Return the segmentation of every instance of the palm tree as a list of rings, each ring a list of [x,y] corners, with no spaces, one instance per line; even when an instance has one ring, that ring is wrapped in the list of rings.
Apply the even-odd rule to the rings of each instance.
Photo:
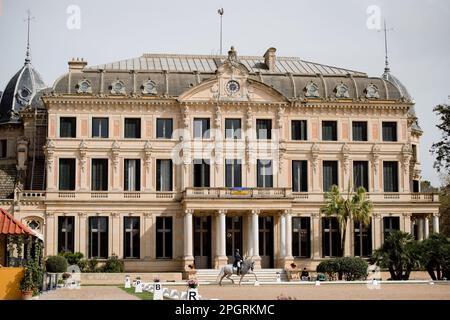
[[[374,251],[371,260],[383,268],[388,268],[391,275],[391,280],[408,280],[412,269],[419,266],[420,249],[416,242],[411,234],[396,230],[390,233],[385,240],[381,248]]]
[[[371,201],[366,199],[366,192],[363,187],[359,187],[356,191],[356,193],[352,193],[350,189],[350,182],[346,199],[342,196],[337,186],[333,185],[330,192],[325,194],[326,206],[321,209],[322,213],[329,217],[336,217],[338,222],[341,236],[341,240],[342,256],[345,256],[345,243],[348,221],[362,222],[365,226],[370,224],[373,205]]]

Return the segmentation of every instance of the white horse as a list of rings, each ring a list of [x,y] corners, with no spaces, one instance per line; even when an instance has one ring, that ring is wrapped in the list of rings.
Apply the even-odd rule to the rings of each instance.
[[[254,264],[255,262],[250,259],[246,259],[248,260],[244,260],[241,264],[240,277],[239,285],[241,285],[242,280],[245,275],[249,274],[253,274],[255,278],[255,281],[258,281],[256,274],[253,272],[254,268]],[[222,286],[222,281],[225,277],[230,280],[231,280],[234,285],[235,281],[230,277],[234,274],[237,274],[237,268],[234,268],[232,264],[228,264],[223,267],[222,267],[220,272],[218,276],[218,280],[220,277],[219,285]]]

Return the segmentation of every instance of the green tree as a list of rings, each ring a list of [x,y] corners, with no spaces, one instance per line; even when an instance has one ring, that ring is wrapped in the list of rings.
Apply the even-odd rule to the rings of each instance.
[[[322,213],[329,217],[336,217],[339,225],[341,237],[341,241],[342,255],[345,256],[345,243],[348,221],[362,222],[362,223],[369,226],[372,212],[373,204],[370,200],[366,199],[366,192],[363,187],[359,187],[356,191],[356,194],[351,192],[350,184],[349,182],[348,192],[346,197],[342,196],[337,186],[333,185],[330,192],[325,194],[325,198],[326,206],[321,209]]]
[[[442,137],[437,142],[433,143],[430,152],[436,156],[434,166],[439,172],[444,171],[450,173],[450,104],[442,104],[435,107],[433,111],[437,113],[439,117],[439,122],[436,127],[441,131]]]
[[[430,276],[434,280],[441,280],[443,271],[448,264],[448,254],[450,246],[450,242],[444,235],[440,234],[431,234],[428,239],[423,240],[420,244],[420,261],[422,265],[426,269]]]
[[[412,269],[419,266],[420,252],[419,246],[411,234],[396,230],[391,232],[385,240],[381,248],[374,251],[371,258],[372,262],[377,264],[383,268],[388,268],[392,280],[408,280]]]

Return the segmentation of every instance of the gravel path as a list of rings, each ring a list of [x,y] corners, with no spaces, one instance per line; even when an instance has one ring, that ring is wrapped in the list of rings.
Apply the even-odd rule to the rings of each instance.
[[[123,290],[117,287],[113,286],[83,286],[79,289],[69,289],[63,288],[52,291],[42,294],[39,298],[39,300],[139,300],[139,298],[135,296],[131,295],[127,293]]]

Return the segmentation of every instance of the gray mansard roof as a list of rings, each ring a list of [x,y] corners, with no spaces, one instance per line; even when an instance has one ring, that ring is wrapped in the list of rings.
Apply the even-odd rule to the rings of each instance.
[[[34,69],[29,60],[26,60],[25,64],[21,68],[11,79],[8,83],[1,97],[0,104],[0,122],[16,121],[18,120],[17,115],[18,111],[32,103],[33,99],[39,91],[46,87],[39,73]]]
[[[133,93],[141,94],[142,84],[151,79],[156,86],[155,95],[177,97],[198,84],[215,76],[217,69],[228,57],[223,55],[192,55],[170,54],[144,54],[139,57],[93,66],[86,66],[79,72],[71,72],[71,78],[68,73],[59,78],[55,83],[53,89],[56,94],[77,93],[80,84],[83,80],[87,80],[92,94],[110,94],[112,83],[118,80],[123,82],[126,93]],[[317,86],[319,98],[323,99],[336,97],[336,88],[343,84],[348,90],[348,99],[382,99],[412,101],[405,87],[394,76],[369,77],[367,73],[305,61],[295,57],[275,57],[274,68],[270,71],[263,56],[238,56],[239,61],[249,70],[249,77],[266,84],[281,92],[287,99],[300,99],[305,98],[306,86],[312,82]],[[374,86],[377,92],[376,96],[369,95],[367,89]],[[100,88],[101,84],[101,73],[103,73],[103,88]]]

